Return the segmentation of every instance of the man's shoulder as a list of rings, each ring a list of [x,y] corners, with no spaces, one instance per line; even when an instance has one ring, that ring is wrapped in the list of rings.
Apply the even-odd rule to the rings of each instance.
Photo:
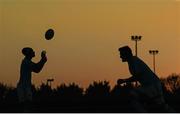
[[[133,57],[133,65],[134,65],[139,69],[147,69],[148,67],[146,63],[138,57],[134,56]]]
[[[31,64],[34,63],[30,60],[26,58],[25,57],[22,61],[22,64],[29,65],[27,64]]]
[[[140,58],[136,56],[132,56],[133,60],[142,60]]]
[[[143,60],[136,56],[133,56],[133,61],[138,63],[142,63],[145,64],[145,62]]]
[[[135,63],[136,64],[141,62],[142,61],[139,57],[135,56],[133,56],[132,59],[133,63]]]

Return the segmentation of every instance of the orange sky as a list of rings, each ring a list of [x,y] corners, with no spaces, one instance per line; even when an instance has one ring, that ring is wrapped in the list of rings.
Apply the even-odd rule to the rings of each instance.
[[[19,73],[21,61],[24,57],[21,53],[21,48],[28,46],[32,47],[36,52],[36,57],[32,60],[37,62],[40,58],[40,52],[44,49],[47,51],[48,61],[41,73],[37,74],[34,74],[33,81],[37,86],[42,82],[46,82],[46,79],[51,77],[55,79],[54,86],[64,82],[65,83],[75,82],[81,86],[86,86],[94,80],[108,80],[113,86],[118,78],[126,78],[130,75],[128,71],[127,63],[122,63],[119,57],[119,53],[117,50],[120,46],[129,45],[134,51],[134,43],[130,39],[130,35],[143,35],[142,40],[138,44],[138,54],[152,69],[152,57],[148,52],[149,49],[158,49],[160,53],[156,56],[157,66],[156,70],[159,77],[166,76],[172,73],[179,73],[180,65],[180,14],[180,2],[176,0],[98,0],[17,0],[1,0],[0,3],[0,53],[0,81],[15,86],[19,78]],[[44,39],[44,32],[49,28],[53,28],[55,31],[55,36],[53,40],[49,41]]]

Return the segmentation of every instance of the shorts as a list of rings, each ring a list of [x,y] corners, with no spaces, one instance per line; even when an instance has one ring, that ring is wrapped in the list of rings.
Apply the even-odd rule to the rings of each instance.
[[[27,101],[32,101],[32,94],[31,87],[25,87],[19,84],[17,86],[17,92],[18,98],[20,103]]]

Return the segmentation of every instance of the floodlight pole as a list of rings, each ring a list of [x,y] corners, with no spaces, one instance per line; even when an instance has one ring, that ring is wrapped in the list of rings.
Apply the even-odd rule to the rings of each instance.
[[[159,51],[157,50],[149,50],[149,53],[153,55],[153,65],[154,73],[156,73],[155,58],[155,55],[157,55]]]
[[[138,53],[137,52],[138,48],[137,50],[138,46],[137,48],[137,42],[140,41],[142,36],[136,36],[138,35],[134,36],[131,36],[131,40],[134,41],[135,41],[135,55],[137,56]]]

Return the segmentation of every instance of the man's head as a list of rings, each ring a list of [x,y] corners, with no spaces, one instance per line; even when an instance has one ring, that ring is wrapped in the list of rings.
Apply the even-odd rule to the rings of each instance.
[[[35,57],[35,53],[33,49],[29,47],[26,47],[22,49],[22,52],[24,56],[31,58]]]
[[[130,57],[131,58],[133,56],[132,51],[128,46],[126,46],[119,48],[120,56],[120,57],[124,63],[125,62],[128,61]]]

